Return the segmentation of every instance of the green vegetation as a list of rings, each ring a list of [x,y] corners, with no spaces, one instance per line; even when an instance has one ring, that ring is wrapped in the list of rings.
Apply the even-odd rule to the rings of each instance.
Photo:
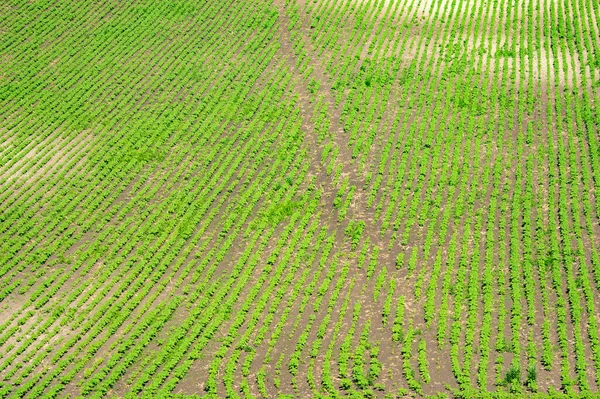
[[[260,398],[405,398],[594,398],[600,396],[600,92],[600,5],[592,0],[462,0],[308,0],[44,1],[6,0],[0,6],[0,398]]]

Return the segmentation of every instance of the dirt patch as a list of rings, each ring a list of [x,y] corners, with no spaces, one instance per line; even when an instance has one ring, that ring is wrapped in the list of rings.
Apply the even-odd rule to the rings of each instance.
[[[93,140],[94,134],[88,130],[67,138],[62,134],[51,135],[39,141],[33,142],[26,147],[13,157],[17,160],[11,166],[0,169],[0,178],[5,179],[13,184],[17,181],[25,180],[36,181],[55,170],[60,170],[67,161],[90,145]],[[3,144],[8,151],[11,147],[11,140]]]

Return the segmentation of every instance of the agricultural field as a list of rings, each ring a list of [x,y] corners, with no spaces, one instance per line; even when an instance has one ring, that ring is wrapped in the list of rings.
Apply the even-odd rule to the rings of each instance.
[[[600,398],[600,4],[595,0],[173,0],[89,1],[5,0],[0,3],[0,398],[406,398],[410,397],[503,398]]]

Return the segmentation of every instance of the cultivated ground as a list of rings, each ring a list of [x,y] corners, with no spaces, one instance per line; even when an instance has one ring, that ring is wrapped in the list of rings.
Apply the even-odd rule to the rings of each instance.
[[[600,11],[597,2],[585,0],[478,1],[402,0],[102,1],[53,2],[9,0],[0,6],[0,398],[109,397],[381,397],[597,397],[600,390],[600,202]]]

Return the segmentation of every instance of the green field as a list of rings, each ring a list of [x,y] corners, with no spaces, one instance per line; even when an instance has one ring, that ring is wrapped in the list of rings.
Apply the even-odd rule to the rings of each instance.
[[[274,398],[537,397],[592,398],[600,395],[600,4],[595,0],[116,0],[93,1],[3,0],[0,4],[0,398]]]

